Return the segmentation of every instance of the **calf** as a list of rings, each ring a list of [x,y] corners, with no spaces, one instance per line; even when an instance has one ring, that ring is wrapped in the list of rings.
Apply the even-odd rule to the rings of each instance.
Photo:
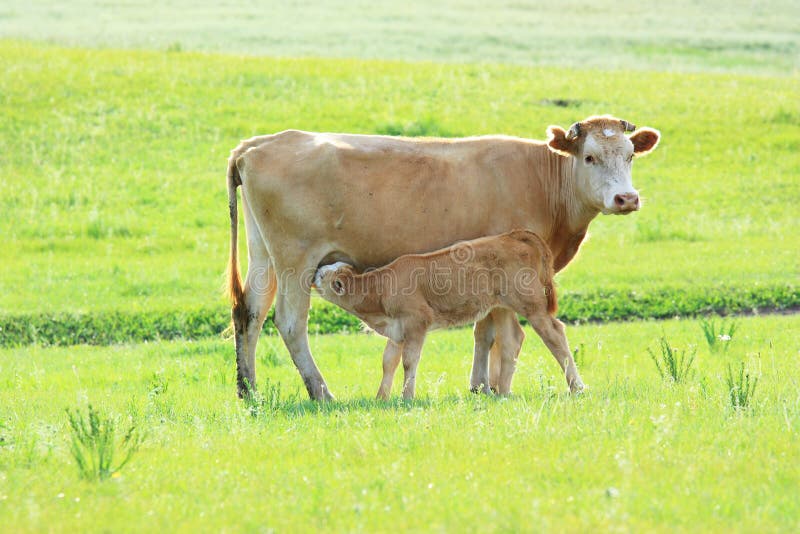
[[[322,266],[316,272],[314,284],[322,297],[359,317],[371,328],[388,338],[383,357],[383,377],[377,396],[384,399],[388,398],[396,369],[402,356],[404,371],[403,398],[414,398],[416,371],[425,337],[429,330],[466,324],[483,319],[494,309],[505,308],[524,316],[544,342],[561,366],[571,391],[578,392],[584,388],[567,342],[563,324],[554,317],[557,307],[556,295],[553,284],[553,257],[547,245],[535,233],[525,230],[514,230],[504,234],[467,241],[430,253],[404,255],[384,267],[358,274],[352,266],[342,262]]]

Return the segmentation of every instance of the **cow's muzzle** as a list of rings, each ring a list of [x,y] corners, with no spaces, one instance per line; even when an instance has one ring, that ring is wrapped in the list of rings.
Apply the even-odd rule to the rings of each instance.
[[[616,209],[616,213],[625,214],[639,210],[641,205],[639,195],[636,193],[622,193],[614,196],[614,205]]]

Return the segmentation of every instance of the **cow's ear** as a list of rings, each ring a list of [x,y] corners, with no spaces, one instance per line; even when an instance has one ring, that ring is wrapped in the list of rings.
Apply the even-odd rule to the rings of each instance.
[[[638,156],[644,155],[655,149],[659,142],[660,138],[660,131],[650,128],[644,127],[636,130],[630,137],[634,147],[634,153]]]
[[[548,147],[553,151],[560,155],[567,157],[576,153],[576,144],[574,140],[567,140],[567,132],[562,128],[558,126],[550,126],[547,131],[548,135]]]

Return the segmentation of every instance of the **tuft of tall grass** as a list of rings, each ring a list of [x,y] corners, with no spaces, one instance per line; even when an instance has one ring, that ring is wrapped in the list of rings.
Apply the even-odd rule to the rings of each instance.
[[[659,343],[659,354],[649,348],[647,349],[659,373],[663,379],[671,380],[675,383],[680,383],[685,381],[691,374],[691,367],[694,361],[696,353],[696,349],[692,349],[690,353],[688,349],[679,350],[671,346],[666,337],[661,337]]]
[[[713,317],[709,318],[700,318],[700,326],[711,352],[715,352],[722,346],[724,351],[728,350],[731,341],[738,326],[738,324],[734,319],[729,322],[723,319],[718,323],[716,318]]]
[[[86,416],[78,409],[72,410],[66,409],[71,432],[71,444],[70,451],[78,467],[80,476],[88,480],[104,480],[121,470],[131,459],[138,450],[144,438],[143,434],[137,431],[135,424],[129,427],[120,441],[116,440],[116,421],[111,417],[103,417],[90,403]],[[122,456],[122,461],[114,463],[115,457]]]
[[[731,365],[729,364],[727,369],[726,384],[728,389],[730,405],[735,410],[743,410],[748,408],[751,404],[753,400],[758,379],[757,377],[750,377],[750,371],[746,370],[744,362],[741,362],[740,368],[738,374],[734,373]]]
[[[579,369],[584,367],[585,361],[585,343],[579,343],[573,350],[573,359],[576,365]]]
[[[280,382],[272,382],[267,378],[258,390],[247,384],[247,393],[243,398],[244,405],[252,417],[257,418],[263,416],[273,415],[281,409],[290,404],[299,402],[299,398],[296,395],[283,398],[281,394],[281,386]]]

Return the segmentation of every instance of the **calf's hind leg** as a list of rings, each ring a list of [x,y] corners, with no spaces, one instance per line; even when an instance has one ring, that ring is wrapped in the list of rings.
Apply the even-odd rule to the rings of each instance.
[[[495,328],[492,316],[488,316],[475,323],[473,332],[474,336],[474,347],[473,362],[470,379],[470,391],[477,393],[490,393],[489,354],[490,348],[495,339]]]
[[[572,393],[580,393],[585,387],[577,369],[568,344],[563,323],[544,312],[529,315],[527,318],[533,328],[541,338],[560,365]]]
[[[496,333],[491,355],[494,365],[490,377],[492,388],[500,395],[510,395],[511,384],[516,368],[518,358],[525,335],[520,325],[515,312],[508,309],[497,309],[492,314],[495,324]],[[495,364],[498,360],[500,365]]]
[[[418,338],[406,339],[403,344],[402,353],[402,357],[404,368],[404,375],[403,398],[407,400],[413,399],[415,395],[415,382],[417,369],[420,358],[425,335],[424,334]]]

